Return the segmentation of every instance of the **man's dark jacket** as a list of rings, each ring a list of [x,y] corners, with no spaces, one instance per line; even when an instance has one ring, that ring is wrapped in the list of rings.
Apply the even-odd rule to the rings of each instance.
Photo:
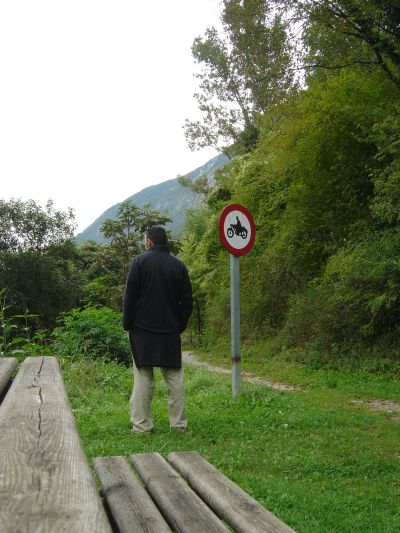
[[[134,257],[128,275],[125,289],[123,315],[123,329],[128,330],[137,327],[146,331],[158,333],[164,333],[181,332],[185,330],[189,318],[192,311],[192,290],[187,270],[184,264],[175,257],[171,255],[168,247],[161,245],[153,245],[148,251]]]

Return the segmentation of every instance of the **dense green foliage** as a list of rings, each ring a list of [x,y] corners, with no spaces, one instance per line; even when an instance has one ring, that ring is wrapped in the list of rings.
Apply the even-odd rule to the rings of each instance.
[[[81,277],[75,265],[77,257],[76,248],[71,240],[74,228],[74,216],[71,210],[64,212],[54,210],[50,200],[44,209],[31,200],[24,202],[20,200],[11,200],[7,202],[0,200],[0,288],[6,289],[7,302],[10,306],[10,313],[21,315],[27,310],[37,316],[34,322],[41,327],[53,327],[58,314],[78,303],[81,287]]]
[[[121,327],[121,314],[106,307],[95,308],[89,307],[85,309],[72,309],[69,313],[65,313],[62,318],[62,324],[53,330],[55,352],[62,357],[74,359],[82,357],[96,359],[115,360],[128,365],[131,363],[131,353],[128,339]]]
[[[307,46],[307,59],[311,68],[315,65],[330,69],[335,69],[353,65],[376,65],[394,83],[400,88],[400,8],[397,0],[283,0],[286,4],[298,18],[298,26],[302,25],[304,32],[304,42]],[[282,0],[274,0],[278,6],[282,5]]]
[[[49,246],[60,244],[73,237],[74,223],[74,215],[72,210],[70,209],[65,212],[58,211],[53,208],[53,203],[49,200],[44,209],[32,200],[25,201],[12,199],[9,201],[0,200],[0,252],[22,252],[31,251],[38,252],[46,250]]]
[[[0,293],[0,357],[16,357],[21,360],[26,356],[49,355],[51,350],[47,342],[48,332],[42,330],[34,332],[28,322],[37,316],[31,314],[26,311],[23,315],[14,315],[10,314],[10,306],[7,305],[6,299],[5,290],[1,288]]]
[[[281,352],[304,361],[311,358],[322,365],[357,364],[373,359],[377,368],[400,368],[400,226],[400,165],[399,76],[400,32],[397,8],[390,2],[354,2],[277,2],[288,36],[293,35],[289,16],[302,21],[301,46],[296,48],[298,65],[307,73],[297,93],[288,87],[284,98],[281,89],[273,107],[258,108],[258,141],[217,172],[214,187],[208,190],[204,209],[189,214],[186,227],[187,237],[183,251],[193,279],[198,310],[193,319],[192,329],[202,329],[201,341],[207,346],[229,338],[229,257],[219,244],[217,223],[220,212],[227,203],[242,203],[251,211],[257,226],[256,245],[249,255],[241,259],[242,273],[242,336],[244,341],[252,343],[269,338],[274,353]],[[272,31],[276,20],[271,17],[270,4],[262,0],[247,2],[224,0],[222,16],[226,39],[236,43],[238,27],[242,49],[253,46],[254,32],[253,20]],[[271,50],[276,64],[286,56],[278,47]],[[206,65],[218,61],[209,55],[203,58]],[[257,75],[248,68],[245,73],[255,82]],[[256,109],[256,99],[252,96],[252,108]],[[232,59],[244,65],[236,54]],[[226,24],[228,17],[235,27]]]
[[[147,206],[140,208],[128,201],[121,204],[117,219],[104,221],[102,229],[109,242],[100,245],[93,242],[87,242],[78,246],[71,240],[73,215],[71,211],[61,213],[53,210],[50,201],[44,210],[33,201],[23,201],[0,202],[0,212],[4,215],[0,229],[1,244],[0,259],[0,351],[1,355],[42,353],[51,346],[62,356],[73,358],[81,356],[117,360],[130,365],[131,357],[129,342],[121,327],[121,308],[125,280],[132,256],[144,250],[143,233],[147,225],[164,224],[170,219]],[[172,245],[176,250],[178,243],[171,238]],[[48,328],[44,334],[43,328]]]
[[[73,211],[59,212],[54,210],[50,201],[44,209],[31,200],[26,202],[12,200],[0,202],[0,288],[6,289],[7,302],[13,314],[22,314],[27,310],[36,315],[36,322],[46,327],[54,327],[58,315],[76,306],[107,306],[114,309],[121,309],[124,283],[132,256],[144,250],[143,233],[146,227],[155,224],[164,224],[170,220],[145,204],[141,209],[128,201],[122,203],[118,211],[117,218],[104,220],[101,230],[108,242],[100,245],[90,241],[77,246],[71,238],[74,230]],[[171,239],[172,245],[175,251],[179,243]]]

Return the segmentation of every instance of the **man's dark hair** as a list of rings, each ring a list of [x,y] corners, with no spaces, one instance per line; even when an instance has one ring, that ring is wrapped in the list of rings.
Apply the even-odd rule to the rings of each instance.
[[[167,245],[168,243],[168,239],[165,228],[161,226],[152,226],[148,228],[147,229],[145,233],[147,238],[151,240],[155,245]]]

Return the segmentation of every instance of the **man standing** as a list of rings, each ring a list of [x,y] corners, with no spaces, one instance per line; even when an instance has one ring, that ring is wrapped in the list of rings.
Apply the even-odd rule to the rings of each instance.
[[[130,404],[132,432],[151,432],[153,428],[151,405],[154,389],[154,380],[153,367],[160,367],[168,389],[168,408],[170,427],[182,431],[186,430],[187,422],[185,415],[181,341],[180,335],[186,328],[192,309],[192,290],[187,270],[184,264],[171,254],[165,229],[160,226],[151,226],[145,233],[145,252],[134,257],[128,275],[125,289],[123,313],[123,328],[128,331],[133,356],[134,384]]]

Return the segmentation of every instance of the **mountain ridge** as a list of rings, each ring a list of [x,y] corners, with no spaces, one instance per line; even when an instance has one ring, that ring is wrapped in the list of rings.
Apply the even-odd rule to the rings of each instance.
[[[134,194],[123,201],[129,200],[140,208],[147,203],[154,209],[169,216],[173,222],[166,225],[176,236],[183,228],[186,209],[200,204],[199,197],[188,188],[180,185],[177,178],[173,178],[162,182],[158,184],[149,186]],[[100,243],[107,242],[100,230],[102,224],[107,218],[117,219],[118,210],[122,202],[118,202],[106,210],[85,229],[76,236],[75,240],[78,244],[90,240]],[[220,154],[188,173],[184,177],[192,181],[201,176],[206,176],[208,180],[212,180],[215,171],[226,163],[229,159],[224,154]]]

